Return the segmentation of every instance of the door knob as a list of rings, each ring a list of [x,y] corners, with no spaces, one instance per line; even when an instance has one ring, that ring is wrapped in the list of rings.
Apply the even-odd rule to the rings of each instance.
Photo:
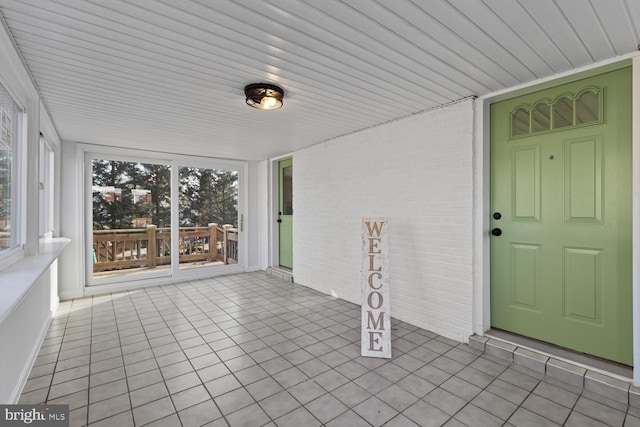
[[[495,228],[491,230],[491,234],[494,236],[500,236],[502,234],[502,230],[499,228]]]
[[[278,219],[277,222],[280,223],[283,221],[280,219]]]

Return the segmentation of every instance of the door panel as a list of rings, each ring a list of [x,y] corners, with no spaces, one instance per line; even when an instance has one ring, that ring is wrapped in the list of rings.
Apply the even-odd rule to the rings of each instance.
[[[513,296],[514,294],[513,303],[516,305],[523,305],[531,309],[536,307],[536,290],[539,279],[539,246],[534,245],[512,244],[513,264],[513,283],[514,287]]]
[[[601,293],[602,287],[601,278],[602,270],[601,266],[602,258],[602,251],[596,249],[564,248],[564,316],[577,320],[601,324],[600,318],[602,298]]]
[[[602,213],[602,165],[603,159],[601,134],[582,138],[569,139],[565,141],[565,188],[568,190],[565,195],[565,211],[568,215],[566,221],[600,222]]]
[[[529,147],[515,148],[513,151],[513,169],[512,174],[514,183],[512,196],[513,204],[514,219],[531,221],[532,220],[539,220],[540,206],[540,182],[539,163],[540,151],[538,146]]]
[[[632,364],[631,267],[631,75],[629,67],[493,104],[491,108],[491,213],[502,214],[491,218],[491,228],[501,228],[500,236],[491,235],[491,324],[495,327],[626,364]]]

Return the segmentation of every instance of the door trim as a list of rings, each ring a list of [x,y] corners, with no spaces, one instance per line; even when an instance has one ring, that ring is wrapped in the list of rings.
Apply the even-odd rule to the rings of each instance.
[[[640,256],[640,123],[637,118],[640,116],[640,56],[634,56],[632,66],[632,160],[632,273],[632,311],[633,325],[640,325],[640,264],[639,260]],[[640,385],[640,327],[634,327],[632,332],[633,336],[633,358],[634,362],[633,381],[636,386]]]
[[[294,159],[293,153],[288,153],[276,157],[270,158],[268,162],[268,187],[270,193],[268,203],[269,203],[268,214],[268,244],[267,263],[266,268],[279,268],[279,229],[277,221],[278,217],[279,201],[279,162],[288,158]]]
[[[609,71],[632,65],[632,118],[640,117],[640,53],[634,53],[576,69],[547,78],[488,94],[476,99],[473,112],[474,124],[474,158],[473,162],[474,172],[474,208],[473,217],[474,241],[473,245],[475,257],[473,263],[473,307],[472,320],[474,333],[482,336],[490,327],[490,255],[489,232],[490,198],[490,124],[489,107],[491,103]],[[632,279],[633,325],[640,325],[640,120],[632,120],[632,189],[633,193],[632,210]],[[633,327],[633,384],[640,387],[640,327]]]

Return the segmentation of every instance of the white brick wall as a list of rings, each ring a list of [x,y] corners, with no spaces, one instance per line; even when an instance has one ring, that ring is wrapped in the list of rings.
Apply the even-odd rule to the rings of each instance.
[[[360,303],[361,217],[387,217],[389,221],[389,260],[392,316],[459,341],[465,341],[472,332],[472,299],[473,113],[473,101],[467,100],[329,141],[294,153],[294,277],[296,282],[352,302]]]

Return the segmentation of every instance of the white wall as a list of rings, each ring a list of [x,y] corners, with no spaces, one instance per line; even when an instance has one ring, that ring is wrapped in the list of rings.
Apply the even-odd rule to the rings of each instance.
[[[2,351],[0,351],[0,404],[17,403],[19,397],[39,350],[49,325],[50,320],[58,305],[57,284],[57,267],[55,261],[33,284],[26,295],[15,308],[0,324],[0,340]]]
[[[269,266],[269,244],[270,236],[269,217],[270,219],[269,210],[270,183],[269,174],[269,161],[265,160],[259,162],[259,170],[260,178],[258,186],[257,210],[252,215],[257,216],[258,228],[258,239],[256,242],[259,261],[259,269],[266,270]]]
[[[256,271],[261,269],[261,255],[259,245],[262,230],[261,211],[264,197],[263,182],[267,175],[263,172],[264,162],[250,161],[248,164],[247,202],[244,214],[244,225],[247,236],[246,240],[248,261],[247,266],[247,271]]]
[[[294,277],[296,282],[355,303],[360,304],[361,218],[371,216],[387,217],[389,221],[389,260],[392,316],[459,341],[465,341],[472,334],[473,260],[473,100],[464,101],[335,139],[294,153],[294,223],[293,236],[294,258]]]
[[[82,197],[83,192],[82,171],[82,154],[75,143],[63,141],[61,145],[61,180],[60,203],[62,207],[62,214],[60,219],[61,235],[72,240],[61,256],[59,265],[60,279],[59,291],[61,300],[83,296],[84,258],[82,250],[83,244],[82,226],[83,222]]]

